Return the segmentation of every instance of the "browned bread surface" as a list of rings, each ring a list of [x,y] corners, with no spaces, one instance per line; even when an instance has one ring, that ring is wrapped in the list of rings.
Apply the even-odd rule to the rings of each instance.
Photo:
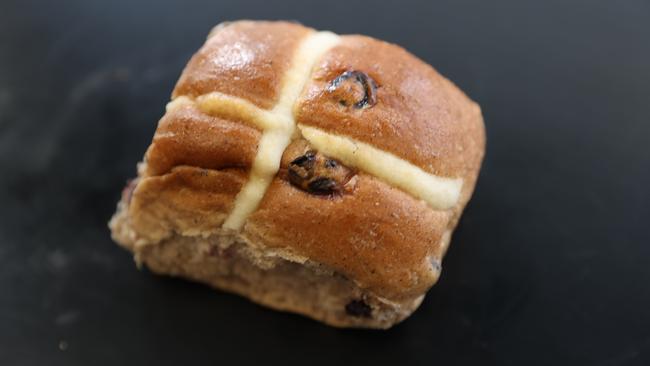
[[[312,125],[337,134],[348,136],[373,145],[411,162],[426,171],[438,175],[456,177],[470,174],[478,169],[484,147],[483,126],[479,107],[450,82],[425,63],[398,46],[363,36],[343,36],[339,45],[330,50],[316,66],[313,76],[298,104],[296,118],[298,123]],[[360,70],[376,82],[376,103],[370,108],[358,109],[338,103],[346,97],[328,91],[331,81],[347,70]]]
[[[140,178],[128,203],[129,223],[142,241],[154,243],[170,236],[175,232],[181,232],[197,234],[205,232],[210,232],[222,225],[228,213],[231,209],[235,197],[247,179],[246,173],[240,169],[230,169],[218,171],[185,166],[178,166],[165,175]]]
[[[437,280],[439,264],[443,254],[440,240],[450,216],[449,211],[435,211],[404,193],[364,174],[359,174],[352,193],[334,199],[310,194],[296,189],[283,179],[274,179],[259,208],[250,218],[244,229],[244,235],[254,241],[261,241],[270,247],[285,247],[289,243],[295,252],[336,269],[340,273],[355,280],[371,291],[389,299],[397,300],[420,295]]]
[[[147,168],[147,175],[160,175],[169,172],[173,167],[185,165],[209,169],[220,169],[232,167],[250,168],[257,151],[257,146],[260,136],[260,132],[244,123],[231,121],[203,113],[193,105],[189,104],[167,112],[160,121],[152,142],[146,154]]]
[[[301,40],[310,30],[300,25],[286,22],[246,21],[238,21],[224,24],[214,30],[204,45],[192,58],[183,72],[173,92],[173,97],[184,95],[196,97],[214,91],[247,99],[263,108],[271,108],[276,101],[281,87],[282,77],[290,66],[293,53]]]

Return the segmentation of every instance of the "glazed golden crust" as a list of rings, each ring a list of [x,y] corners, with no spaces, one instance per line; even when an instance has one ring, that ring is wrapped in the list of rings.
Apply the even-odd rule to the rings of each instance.
[[[173,92],[173,97],[184,95],[194,97],[212,92],[218,92],[243,98],[263,108],[271,108],[276,101],[281,87],[282,77],[290,66],[293,51],[302,39],[311,30],[297,24],[285,22],[239,21],[223,25],[214,30],[204,45],[192,58],[183,72]]]
[[[483,150],[483,128],[480,110],[477,105],[431,67],[398,46],[363,36],[343,36],[340,44],[328,52],[315,69],[312,82],[308,85],[298,103],[296,119],[298,123],[317,127],[336,134],[348,136],[394,154],[418,166],[427,172],[442,176],[457,177],[477,169],[481,159],[476,158]],[[356,108],[339,104],[340,96],[328,89],[332,81],[346,71],[362,71],[376,82],[376,104],[369,108]]]
[[[247,169],[251,166],[256,154],[258,142],[261,134],[258,130],[241,121],[236,122],[205,114],[199,110],[192,104],[186,104],[170,110],[166,113],[160,121],[152,142],[146,154],[147,169],[145,175],[160,175],[166,173],[176,166],[182,165],[193,166],[208,169],[220,169],[230,167],[238,167]]]
[[[401,190],[363,171],[363,167],[352,167],[357,172],[342,195],[316,196],[290,184],[285,176],[289,159],[285,150],[279,174],[273,178],[259,205],[245,221],[241,234],[251,242],[271,248],[278,248],[324,265],[346,276],[360,287],[388,300],[402,301],[419,297],[438,279],[441,260],[453,229],[473,190],[485,148],[485,133],[479,107],[431,67],[397,46],[362,36],[343,36],[316,63],[293,109],[294,141],[300,137],[301,126],[312,126],[332,135],[345,136],[391,154],[428,174],[457,179],[462,185],[452,204],[440,209],[429,204],[415,194]],[[175,232],[182,235],[205,234],[219,228],[233,208],[236,197],[249,178],[254,161],[258,159],[261,131],[248,122],[234,118],[231,112],[220,114],[219,109],[201,110],[191,101],[207,93],[216,92],[250,101],[265,113],[277,106],[283,78],[296,51],[313,30],[292,23],[276,22],[237,22],[217,30],[187,66],[173,93],[175,98],[187,96],[190,103],[171,108],[161,122],[146,156],[146,164],[129,208],[130,228],[148,243],[155,243]],[[359,108],[339,103],[342,93],[331,90],[332,81],[347,71],[362,71],[376,82],[376,99],[371,106]],[[344,91],[343,98],[359,99],[359,90]]]

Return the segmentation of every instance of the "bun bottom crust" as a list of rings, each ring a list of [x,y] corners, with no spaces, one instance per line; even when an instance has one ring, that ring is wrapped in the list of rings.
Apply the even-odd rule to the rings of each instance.
[[[156,244],[136,245],[136,236],[129,224],[128,211],[124,202],[119,202],[117,211],[109,223],[114,240],[134,254],[136,262],[145,265],[154,273],[186,278],[203,283],[215,288],[244,296],[254,302],[277,310],[297,313],[336,327],[373,328],[386,329],[402,321],[418,308],[423,299],[423,295],[397,303],[380,298],[356,285],[353,281],[316,263],[274,252],[270,252],[253,243],[246,242],[240,235],[230,232],[221,232],[206,237],[175,234]]]

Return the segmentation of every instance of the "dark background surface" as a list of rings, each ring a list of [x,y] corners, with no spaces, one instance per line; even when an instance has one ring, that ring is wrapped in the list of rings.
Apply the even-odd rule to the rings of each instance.
[[[0,5],[0,365],[292,364],[319,365],[382,363],[403,364],[532,365],[650,365],[650,3],[646,1],[407,1],[343,2],[195,1],[29,1],[3,1]],[[211,26],[225,19],[297,19],[305,24],[342,33],[362,33],[398,43],[436,67],[482,105],[487,126],[488,150],[477,190],[454,237],[441,278],[418,311],[408,320],[388,332],[332,329],[302,317],[270,311],[238,297],[184,281],[160,277],[136,270],[130,255],[112,243],[106,226],[126,178],[133,176],[175,82],[187,59],[202,43]]]

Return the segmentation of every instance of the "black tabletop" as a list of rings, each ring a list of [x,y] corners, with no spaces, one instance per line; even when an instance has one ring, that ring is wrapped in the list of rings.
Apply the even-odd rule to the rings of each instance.
[[[646,1],[480,1],[252,1],[8,1],[0,3],[0,365],[148,365],[267,364],[334,365],[339,364],[650,365],[650,3]],[[179,73],[215,23],[236,18],[296,20],[319,29],[366,34],[400,44],[453,80],[483,107],[489,144],[477,190],[454,236],[441,279],[412,318],[388,331],[338,330],[298,316],[270,311],[238,297],[185,281],[156,276],[136,269],[130,255],[112,242],[106,224],[127,178],[133,176]]]

